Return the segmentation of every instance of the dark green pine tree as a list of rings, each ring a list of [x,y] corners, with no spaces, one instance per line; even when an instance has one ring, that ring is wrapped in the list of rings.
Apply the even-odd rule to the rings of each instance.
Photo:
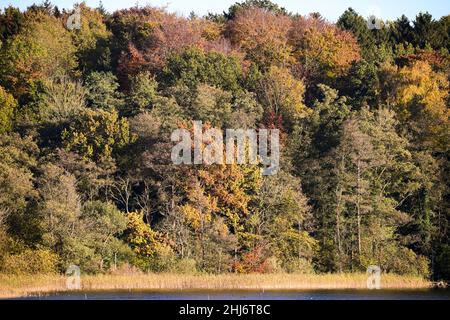
[[[412,43],[414,40],[413,28],[409,19],[404,15],[403,15],[393,23],[393,25],[390,30],[391,32],[390,36],[390,40],[395,44],[408,43]]]

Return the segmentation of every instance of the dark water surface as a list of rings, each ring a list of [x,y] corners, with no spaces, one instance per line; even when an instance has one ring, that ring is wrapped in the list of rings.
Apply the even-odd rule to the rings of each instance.
[[[235,291],[202,292],[190,291],[166,292],[144,291],[101,291],[89,292],[57,293],[43,296],[29,297],[23,299],[42,300],[450,300],[450,290],[436,289],[425,289],[423,290],[309,290],[305,291],[261,292]]]

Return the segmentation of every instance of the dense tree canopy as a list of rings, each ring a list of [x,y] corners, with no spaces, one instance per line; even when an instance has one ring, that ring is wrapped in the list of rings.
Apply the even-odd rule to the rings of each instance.
[[[269,0],[247,0],[218,15],[181,17],[162,8],[136,6],[111,13],[80,4],[81,29],[67,30],[65,24],[72,11],[60,11],[49,3],[32,6],[24,11],[9,6],[0,12],[0,272],[24,274],[62,272],[73,263],[90,273],[106,272],[127,264],[142,271],[165,272],[251,273],[278,272],[302,273],[364,271],[370,265],[379,265],[384,272],[449,278],[450,241],[449,180],[449,136],[450,18],[421,13],[411,22],[406,16],[381,23],[381,29],[369,29],[366,19],[350,8],[333,24],[316,13],[306,16],[291,13]],[[192,120],[202,121],[203,129],[280,129],[280,170],[275,176],[263,176],[259,164],[222,164],[174,165],[171,160],[171,132],[181,128],[193,133]]]

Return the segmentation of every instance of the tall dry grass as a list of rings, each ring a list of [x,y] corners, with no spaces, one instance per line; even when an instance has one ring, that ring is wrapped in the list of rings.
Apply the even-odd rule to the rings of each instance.
[[[280,274],[256,274],[244,275],[234,274],[212,275],[150,274],[116,275],[107,275],[81,276],[82,291],[111,290],[142,290],[165,291],[198,290],[229,290],[274,291],[331,289],[366,289],[367,274],[332,274],[310,275]],[[66,291],[66,277],[57,275],[39,276],[16,276],[0,275],[0,298],[20,297]],[[416,277],[392,275],[386,274],[381,277],[381,285],[383,289],[406,289],[431,287],[431,283],[423,278]]]

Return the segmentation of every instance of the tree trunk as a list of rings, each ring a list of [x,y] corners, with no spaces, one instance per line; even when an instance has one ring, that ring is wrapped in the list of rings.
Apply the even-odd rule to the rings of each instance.
[[[341,226],[340,219],[341,211],[342,193],[342,189],[340,188],[338,192],[338,201],[336,211],[336,238],[338,246],[338,262],[339,272],[342,273],[342,251],[341,232],[340,234]]]
[[[360,260],[361,252],[361,219],[360,200],[360,183],[361,175],[360,164],[360,160],[358,160],[357,169],[357,199],[356,203],[357,211],[357,223],[358,251],[358,257]]]

